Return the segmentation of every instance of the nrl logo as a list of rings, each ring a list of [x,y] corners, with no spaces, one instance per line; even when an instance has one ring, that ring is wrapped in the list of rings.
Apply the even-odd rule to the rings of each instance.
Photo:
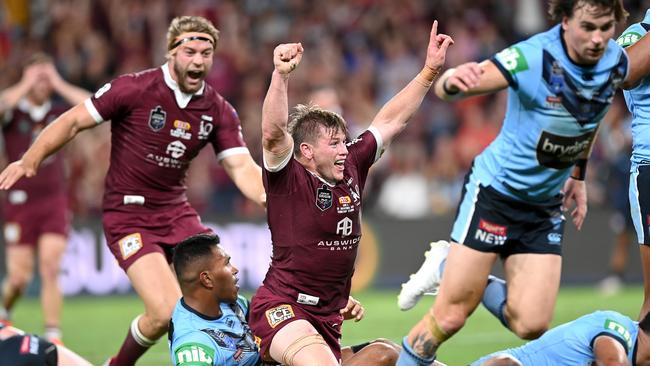
[[[158,106],[151,110],[150,114],[149,123],[149,127],[155,132],[159,131],[164,127],[166,118],[166,113],[159,104]]]

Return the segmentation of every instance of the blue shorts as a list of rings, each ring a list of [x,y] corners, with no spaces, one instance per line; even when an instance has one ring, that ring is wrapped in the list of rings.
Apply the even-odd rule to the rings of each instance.
[[[479,251],[499,253],[502,258],[513,254],[532,253],[561,255],[561,247],[566,219],[561,210],[562,196],[558,195],[545,202],[529,203],[506,195],[489,186],[482,186],[471,171],[466,175],[463,190],[451,234],[451,240]]]
[[[630,213],[637,235],[639,244],[650,245],[650,165],[643,164],[641,165],[633,164],[631,168],[629,190]]]

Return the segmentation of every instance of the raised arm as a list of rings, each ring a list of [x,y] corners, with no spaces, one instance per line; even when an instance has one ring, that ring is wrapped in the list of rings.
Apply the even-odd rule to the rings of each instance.
[[[71,105],[76,105],[81,103],[92,95],[90,92],[86,90],[73,85],[64,80],[59,74],[52,63],[48,63],[42,64],[43,71],[48,77],[54,91],[62,97]]]
[[[273,168],[279,165],[292,153],[293,147],[293,141],[287,130],[288,118],[288,95],[287,97],[289,75],[297,66],[301,60],[303,52],[303,46],[299,43],[293,43],[291,44],[282,44],[277,46],[274,51],[273,59],[275,67],[267,93],[263,103],[262,116],[262,137],[264,162],[268,168]]]
[[[388,145],[396,135],[404,129],[413,113],[418,109],[436,77],[439,73],[444,63],[447,49],[449,45],[453,44],[453,40],[449,36],[442,34],[437,34],[438,21],[434,21],[431,31],[426,57],[425,66],[419,74],[396,95],[387,102],[381,109],[372,122],[371,126],[375,127],[379,132],[382,138],[384,146]]]
[[[509,85],[507,80],[492,61],[486,60],[479,64],[475,62],[470,62],[448,70],[440,77],[435,86],[435,92],[437,96],[444,100],[450,101],[460,99],[471,96],[491,93],[505,88]]]
[[[0,173],[0,189],[5,190],[10,188],[13,184],[24,176],[29,177],[34,176],[41,162],[47,157],[57,151],[81,131],[98,125],[83,104],[79,104],[66,112],[45,128],[38,136],[34,142],[26,152],[21,159],[10,164]]]

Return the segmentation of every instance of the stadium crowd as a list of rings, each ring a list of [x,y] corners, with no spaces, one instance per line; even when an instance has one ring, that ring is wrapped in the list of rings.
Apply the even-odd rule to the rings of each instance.
[[[299,40],[312,51],[295,76],[289,104],[313,101],[341,111],[355,134],[368,123],[382,104],[419,70],[423,44],[431,19],[443,19],[440,30],[454,37],[457,45],[449,50],[448,65],[487,58],[507,45],[548,27],[544,1],[535,0],[426,1],[422,0],[390,1],[386,0],[326,1],[313,2],[305,0],[265,1],[41,0],[28,2],[5,1],[0,18],[0,90],[20,80],[22,60],[38,49],[54,56],[57,68],[65,79],[88,90],[95,90],[117,75],[156,66],[163,62],[165,53],[163,37],[169,20],[180,13],[201,15],[213,21],[221,31],[220,45],[208,80],[239,112],[248,145],[256,161],[261,162],[260,104],[273,66],[265,57],[278,42]],[[502,121],[505,92],[451,104],[443,102],[430,93],[415,116],[411,127],[395,141],[388,156],[375,169],[368,187],[367,210],[401,218],[415,218],[452,213],[460,193],[463,175],[474,157],[495,137]],[[104,176],[108,163],[109,139],[108,126],[99,126],[67,149],[72,207],[77,217],[97,214],[100,209]],[[190,171],[188,196],[198,211],[263,218],[263,211],[244,199],[211,154],[204,152]],[[617,145],[602,135],[590,163],[589,193],[590,205],[608,202],[607,187],[608,177],[624,159],[617,159],[617,154],[627,147],[624,143]],[[620,135],[626,124],[619,122],[628,115],[620,97],[606,120],[613,122],[607,132]],[[649,1],[625,1],[630,23],[639,20]],[[344,98],[335,100],[340,90],[345,90]]]

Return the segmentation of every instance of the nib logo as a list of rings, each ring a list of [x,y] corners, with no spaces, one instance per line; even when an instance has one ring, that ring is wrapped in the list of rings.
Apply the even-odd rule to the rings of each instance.
[[[179,366],[209,366],[213,365],[214,359],[214,350],[202,344],[196,343],[185,343],[178,347],[175,351],[176,364]]]

